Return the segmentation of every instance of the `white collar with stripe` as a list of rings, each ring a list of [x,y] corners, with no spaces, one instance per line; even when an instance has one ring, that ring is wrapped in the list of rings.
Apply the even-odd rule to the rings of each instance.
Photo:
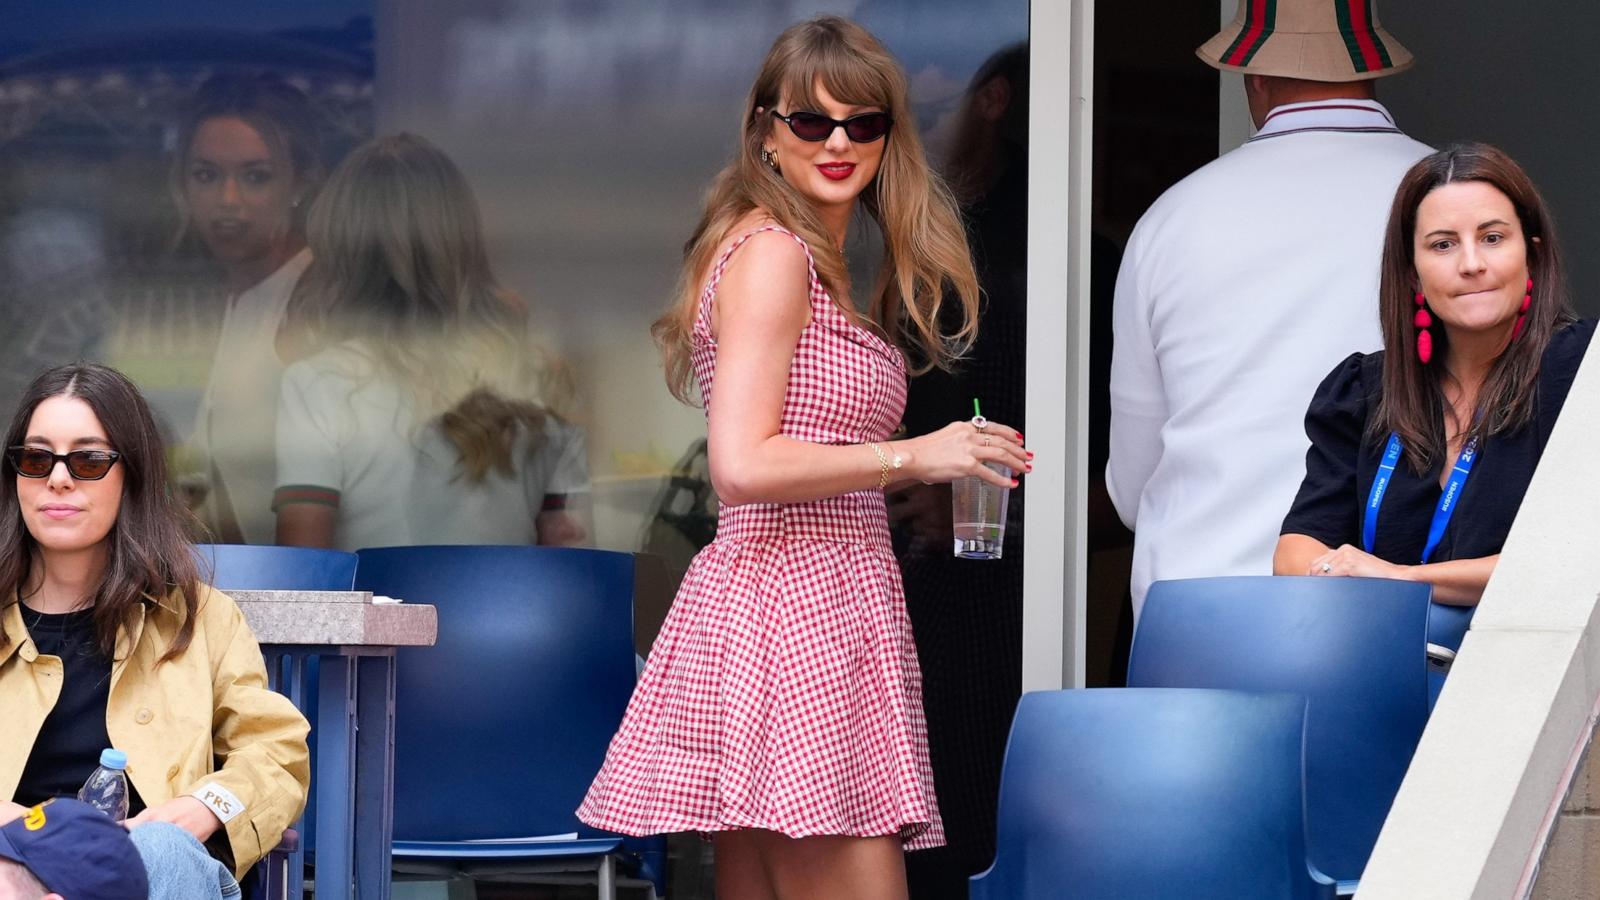
[[[1391,115],[1383,105],[1374,100],[1338,98],[1334,99],[1279,105],[1269,113],[1262,127],[1250,140],[1256,140],[1309,131],[1400,133]]]

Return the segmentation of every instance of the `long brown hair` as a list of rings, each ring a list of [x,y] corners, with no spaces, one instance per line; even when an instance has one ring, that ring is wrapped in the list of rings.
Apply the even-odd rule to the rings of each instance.
[[[979,290],[963,226],[950,191],[928,166],[909,102],[906,76],[895,58],[864,28],[838,16],[821,16],[790,27],[779,36],[768,53],[742,110],[738,153],[713,182],[700,220],[688,242],[672,308],[651,328],[664,357],[668,386],[678,399],[690,402],[692,330],[705,277],[734,223],[753,210],[760,210],[810,244],[818,275],[846,315],[860,322],[860,316],[848,302],[850,283],[846,263],[810,203],[759,157],[774,118],[756,111],[774,109],[782,99],[813,109],[821,108],[814,95],[819,82],[839,103],[880,107],[895,119],[878,173],[861,195],[861,205],[877,222],[884,239],[884,261],[870,315],[902,349],[915,346],[929,367],[945,367],[969,348],[976,329]],[[960,326],[952,335],[940,332],[941,312],[947,285],[961,308]]]
[[[290,226],[296,235],[303,234],[306,213],[326,173],[320,124],[308,98],[301,91],[271,73],[213,75],[198,87],[178,128],[176,148],[169,174],[169,190],[180,216],[170,249],[180,250],[193,235],[185,187],[195,135],[206,122],[221,118],[236,118],[248,124],[289,168],[289,175],[298,185],[299,200],[290,210]]]
[[[37,377],[28,388],[6,434],[6,447],[22,445],[35,410],[46,399],[65,396],[82,400],[92,408],[124,470],[124,485],[118,515],[107,537],[107,565],[92,593],[93,622],[97,645],[108,658],[114,655],[118,632],[136,621],[139,604],[146,599],[163,602],[176,594],[185,612],[175,638],[162,659],[172,659],[183,653],[191,642],[199,596],[199,579],[196,562],[184,527],[190,515],[170,490],[162,440],[149,408],[138,389],[120,372],[99,364],[75,363],[48,370]],[[8,489],[0,490],[0,611],[17,602],[42,563],[37,542],[24,524],[14,479]],[[7,646],[12,638],[0,627],[0,647]]]
[[[1494,187],[1511,201],[1522,228],[1530,275],[1535,287],[1523,332],[1495,361],[1479,393],[1468,437],[1481,438],[1518,429],[1530,421],[1536,407],[1537,379],[1544,352],[1553,334],[1575,320],[1568,296],[1561,254],[1549,208],[1525,171],[1503,151],[1483,143],[1458,143],[1418,161],[1401,180],[1388,221],[1381,264],[1380,313],[1385,348],[1382,401],[1369,426],[1369,438],[1380,439],[1392,431],[1401,438],[1409,464],[1421,475],[1446,458],[1445,401],[1441,383],[1450,343],[1443,327],[1431,328],[1435,360],[1425,366],[1416,354],[1414,236],[1420,204],[1432,191],[1449,183],[1480,182]]]
[[[531,336],[529,305],[497,284],[490,267],[478,204],[464,176],[448,156],[420,136],[402,133],[374,139],[353,151],[334,171],[311,211],[306,235],[314,257],[292,296],[280,344],[292,357],[356,338],[380,371],[397,380],[417,405],[416,424],[436,423],[459,452],[463,475],[480,483],[492,468],[508,475],[514,471],[513,446],[523,433],[532,449],[542,444],[548,403],[565,391],[564,367]]]

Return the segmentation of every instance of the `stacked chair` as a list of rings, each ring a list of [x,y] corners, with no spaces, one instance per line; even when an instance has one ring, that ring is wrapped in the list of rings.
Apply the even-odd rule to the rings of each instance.
[[[1191,579],[1155,583],[1147,596],[1130,656],[1129,687],[1193,687],[1292,692],[1307,698],[1306,763],[1308,841],[1312,863],[1338,881],[1341,894],[1353,893],[1424,728],[1429,710],[1427,638],[1431,588],[1425,584],[1382,579],[1262,576]]]
[[[1301,753],[1306,704],[1299,696],[1204,690],[1100,689],[1028,693],[1020,702],[1008,744],[1001,783],[996,863],[970,883],[972,900],[1055,898],[1066,900],[1323,900],[1334,896],[1334,885],[1307,865],[1304,828]]]
[[[423,877],[506,879],[594,872],[602,900],[614,897],[619,875],[647,882],[658,897],[664,894],[664,838],[633,840],[588,828],[574,813],[626,708],[636,678],[632,621],[633,558],[628,554],[580,549],[498,546],[430,546],[360,550],[356,588],[438,607],[439,628],[436,646],[399,650],[396,710],[394,860],[397,873]]]
[[[1417,745],[1443,676],[1439,666],[1461,642],[1471,611],[1430,604],[1430,586],[1376,578],[1226,577],[1157,582],[1147,595],[1132,645],[1127,688],[1024,696],[1010,739],[1001,788],[999,850],[994,868],[973,880],[973,897],[1306,897],[1353,894]],[[1294,779],[1305,791],[1286,800],[1278,787],[1282,736],[1268,736],[1262,712],[1229,709],[1239,695],[1261,699],[1291,695],[1304,705],[1304,730],[1296,733]],[[1231,877],[1238,867],[1255,872],[1262,888],[1242,885]],[[1260,786],[1228,766],[1260,766]],[[1246,840],[1231,829],[1244,822],[1261,840]],[[1253,725],[1226,725],[1228,715]],[[1211,693],[1241,692],[1224,701]]]

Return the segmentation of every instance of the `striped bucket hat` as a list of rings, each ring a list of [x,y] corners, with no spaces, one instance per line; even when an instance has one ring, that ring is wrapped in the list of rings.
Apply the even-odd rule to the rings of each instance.
[[[1411,67],[1414,56],[1379,25],[1374,0],[1239,0],[1239,10],[1232,23],[1195,51],[1205,62],[1220,70],[1330,82],[1347,82],[1379,78]]]

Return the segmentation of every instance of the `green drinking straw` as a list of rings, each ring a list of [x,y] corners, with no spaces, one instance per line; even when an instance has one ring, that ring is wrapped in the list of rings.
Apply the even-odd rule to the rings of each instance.
[[[978,398],[974,397],[973,402],[974,418],[981,418],[979,402]]]

